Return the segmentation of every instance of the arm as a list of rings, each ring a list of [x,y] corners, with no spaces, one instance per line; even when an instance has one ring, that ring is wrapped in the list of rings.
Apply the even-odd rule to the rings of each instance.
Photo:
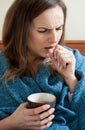
[[[4,119],[0,120],[0,129],[3,130],[12,130],[10,129],[14,130],[14,124],[13,124],[11,119],[10,116]]]

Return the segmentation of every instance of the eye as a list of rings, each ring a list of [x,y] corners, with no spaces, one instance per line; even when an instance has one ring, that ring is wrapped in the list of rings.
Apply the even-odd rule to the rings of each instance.
[[[38,32],[43,33],[47,32],[48,30],[44,28],[42,28],[38,30]]]
[[[61,26],[55,29],[58,30],[56,31],[63,30],[63,26]]]

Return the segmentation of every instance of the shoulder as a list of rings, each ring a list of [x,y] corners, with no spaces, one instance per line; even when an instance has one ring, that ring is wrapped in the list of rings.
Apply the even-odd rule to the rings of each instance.
[[[0,75],[1,75],[5,72],[8,67],[8,65],[6,60],[2,51],[0,51]]]

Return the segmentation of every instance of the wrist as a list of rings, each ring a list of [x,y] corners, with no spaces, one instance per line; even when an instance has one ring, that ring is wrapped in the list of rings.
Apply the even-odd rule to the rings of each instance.
[[[14,129],[15,125],[16,124],[13,124],[11,119],[10,116],[6,118],[1,120],[0,123],[0,130],[15,130],[15,127]]]
[[[76,76],[72,76],[72,77],[66,79],[65,81],[66,83],[69,87],[70,94],[71,93],[75,92],[74,91],[74,88],[78,81],[77,77]]]

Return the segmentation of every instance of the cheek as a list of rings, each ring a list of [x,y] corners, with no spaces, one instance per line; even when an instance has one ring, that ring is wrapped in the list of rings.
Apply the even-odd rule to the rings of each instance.
[[[43,37],[41,35],[37,34],[33,35],[32,34],[31,38],[34,43],[38,44],[43,42]]]
[[[63,31],[59,31],[58,35],[56,36],[58,36],[58,40],[60,40],[62,35]]]
[[[30,44],[31,50],[32,48],[34,52],[35,51],[37,50],[37,51],[41,50],[41,47],[42,49],[45,43],[44,40],[45,39],[40,36],[36,34],[37,35],[31,35],[30,40]]]
[[[61,37],[63,32],[62,30],[60,31],[59,32],[59,37]]]

